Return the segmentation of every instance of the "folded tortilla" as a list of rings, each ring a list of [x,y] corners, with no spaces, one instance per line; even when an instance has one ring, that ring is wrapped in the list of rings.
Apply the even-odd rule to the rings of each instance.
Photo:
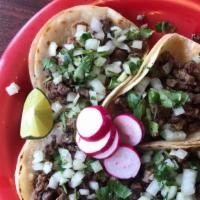
[[[106,102],[104,102],[103,105],[112,109],[111,101],[112,102],[118,97],[124,94],[132,89],[147,75],[149,71],[154,65],[154,64],[158,58],[162,53],[166,51],[170,53],[175,58],[177,62],[182,64],[193,59],[195,56],[199,55],[200,51],[200,44],[197,43],[183,36],[176,33],[172,33],[174,34],[168,34],[162,37],[154,46],[149,53],[145,58],[143,63],[137,76],[133,79],[129,81],[123,89],[119,92],[116,92],[111,98],[113,99]],[[185,141],[167,141],[161,140],[163,141],[148,142],[139,146],[142,148],[158,149],[167,148],[165,149],[181,148],[185,149],[196,148],[200,147],[200,130],[196,132],[188,135]],[[198,67],[200,67],[200,63],[199,62]]]

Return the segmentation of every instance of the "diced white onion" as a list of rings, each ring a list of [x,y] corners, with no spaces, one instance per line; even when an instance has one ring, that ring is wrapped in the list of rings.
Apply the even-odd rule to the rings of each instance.
[[[89,195],[89,190],[87,189],[79,189],[79,191],[80,195],[85,196]]]
[[[168,129],[164,129],[161,134],[162,134],[163,138],[168,141],[180,141],[185,140],[185,139],[187,136],[185,132],[181,131],[173,131]]]
[[[69,179],[73,177],[75,173],[72,169],[65,169],[63,172],[63,177],[67,179]]]
[[[184,108],[181,106],[180,107],[174,108],[173,111],[175,116],[178,116],[184,114],[185,112]]]
[[[91,27],[92,31],[98,32],[102,31],[102,26],[103,26],[99,19],[98,19],[95,17],[93,17],[90,24],[90,29]]]
[[[177,190],[177,186],[164,186],[164,187],[161,191],[161,195],[165,198],[166,196],[168,200],[174,199],[175,195],[176,197]]]
[[[73,160],[73,169],[76,170],[82,170],[87,166],[80,160],[75,160],[77,159]]]
[[[164,69],[165,74],[169,74],[171,70],[172,66],[168,63],[170,62],[168,62],[162,66],[163,71]]]
[[[140,14],[136,16],[136,20],[141,21],[143,20],[145,16]]]
[[[75,188],[81,184],[83,179],[85,175],[84,172],[80,171],[79,171],[75,173],[70,182],[70,186],[73,188]]]
[[[192,169],[184,169],[183,172],[183,177],[181,187],[181,192],[185,194],[186,195],[191,195],[195,193],[195,187],[197,176],[197,171]]]
[[[142,163],[149,163],[152,159],[152,157],[153,151],[147,151],[149,152],[145,152],[143,155],[141,161],[142,159]]]
[[[12,82],[10,85],[5,88],[9,96],[15,95],[15,94],[19,93],[20,88],[16,83]]]
[[[47,174],[51,172],[53,165],[53,163],[48,161],[46,161],[45,163],[44,161],[43,170],[45,174]]]
[[[92,38],[88,39],[87,39],[85,43],[85,48],[88,50],[97,50],[98,46],[99,48],[100,41],[96,39]]]
[[[118,61],[114,62],[111,64],[106,65],[106,69],[105,69],[107,77],[108,76],[112,76],[113,72],[114,74],[118,74],[122,71],[121,66],[122,62],[121,61]]]
[[[40,150],[36,150],[33,155],[33,159],[32,163],[38,163],[43,161],[44,157],[44,155],[42,151]]]
[[[155,178],[149,185],[146,190],[150,195],[155,196],[156,196],[159,191],[160,191],[161,187],[159,183]]]
[[[65,44],[63,45],[65,49],[66,47],[67,50],[71,50],[74,49],[74,44]]]
[[[53,102],[51,106],[51,109],[56,113],[60,112],[62,108],[62,106],[59,101],[55,101],[57,102]]]
[[[101,81],[97,79],[92,79],[94,80],[89,81],[89,87],[90,85],[93,89],[95,91],[100,94],[105,94],[106,88],[105,90],[105,86],[101,83]]]
[[[136,85],[135,90],[136,92],[140,93],[144,93],[144,92],[149,84],[150,82],[150,78],[149,77],[145,77]]]
[[[151,200],[151,198],[145,196],[141,196],[138,200]]]
[[[89,184],[89,186],[92,190],[97,191],[99,188],[99,186],[98,182],[94,181],[90,181]]]
[[[59,181],[59,185],[62,185],[68,182],[68,179],[63,177],[64,176],[62,176]]]
[[[59,183],[54,176],[51,176],[49,180],[48,187],[47,185],[48,188],[57,189]]]
[[[67,96],[67,102],[73,102],[76,96],[76,93],[72,92],[69,92]]]
[[[83,49],[78,49],[73,52],[73,56],[79,56],[83,54]]]
[[[69,200],[77,200],[77,196],[76,193],[72,193],[74,194],[71,194],[67,197],[69,197]]]
[[[94,36],[96,39],[103,40],[105,36],[105,33],[102,31],[95,33]]]
[[[134,40],[131,46],[132,48],[139,49],[141,50],[143,46],[143,41],[139,40]]]
[[[42,171],[43,169],[44,164],[42,163],[33,163],[32,166],[33,170],[36,171]]]
[[[196,199],[192,197],[194,196],[190,195],[189,196],[182,193],[183,192],[178,192],[176,198],[176,200],[194,200]]]
[[[122,29],[120,27],[116,26],[113,26],[109,29],[114,32],[115,37],[117,37],[122,33]]]
[[[94,62],[95,66],[100,67],[104,65],[106,63],[107,59],[102,57],[97,58]]]
[[[92,194],[90,195],[89,196],[88,194],[87,199],[96,199],[96,194]]]
[[[78,40],[82,35],[82,34],[86,32],[87,27],[85,25],[79,24],[78,24],[76,28],[75,38],[76,37]]]
[[[169,159],[167,159],[164,161],[169,167],[174,168],[178,168],[178,165],[176,161],[168,158]]]
[[[72,168],[72,161],[67,161],[69,162],[65,161],[67,162],[62,163],[62,168],[67,169]]]
[[[125,50],[128,52],[130,52],[130,49],[128,45],[124,43],[121,43],[116,46],[119,48]]]
[[[188,154],[188,152],[182,149],[177,149],[179,150],[171,150],[170,154],[168,155],[175,156],[180,159],[184,159]]]
[[[84,152],[77,150],[75,154],[74,158],[83,162],[84,162],[86,158],[86,154]]]
[[[99,161],[95,161],[90,164],[92,169],[94,172],[95,173],[96,173],[102,170],[103,169],[101,163]]]
[[[107,42],[106,43],[104,46],[99,46],[97,50],[97,52],[110,52],[111,53],[115,48],[115,47],[114,43],[110,40]]]
[[[122,42],[126,40],[127,38],[127,36],[125,35],[121,35],[121,36],[117,38],[117,42]]]
[[[57,46],[56,42],[52,41],[49,46],[48,51],[49,56],[56,56],[56,51],[58,46]]]
[[[151,79],[151,86],[154,88],[159,90],[163,88],[163,86],[160,80],[161,79],[156,78],[152,78],[154,79]]]
[[[57,85],[62,82],[62,75],[61,75],[57,76],[57,77],[53,79],[53,83],[56,85]]]
[[[58,149],[62,162],[72,162],[72,158],[70,153],[67,149],[61,148]]]

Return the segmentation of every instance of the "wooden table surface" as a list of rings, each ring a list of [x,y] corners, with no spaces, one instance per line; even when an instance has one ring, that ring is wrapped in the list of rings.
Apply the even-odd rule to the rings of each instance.
[[[39,10],[49,2],[52,0],[0,0],[0,57],[10,41],[25,23]]]

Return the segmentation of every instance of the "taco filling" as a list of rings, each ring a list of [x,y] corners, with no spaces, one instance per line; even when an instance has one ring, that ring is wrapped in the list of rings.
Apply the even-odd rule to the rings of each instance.
[[[115,100],[116,110],[121,113],[127,112],[131,112],[145,124],[145,130],[147,134],[145,138],[149,140],[161,138],[168,141],[180,141],[185,140],[190,133],[197,132],[200,128],[200,70],[196,61],[191,60],[183,64],[177,63],[173,55],[166,51],[167,52],[162,53],[157,60],[147,76],[131,91],[127,94]]]
[[[147,50],[147,39],[152,35],[153,31],[147,28],[143,28],[139,29],[134,27],[123,29],[113,24],[110,19],[99,20],[95,17],[91,19],[91,24],[83,23],[79,23],[74,26],[74,37],[68,38],[66,43],[59,47],[54,41],[50,42],[48,52],[49,56],[43,60],[43,69],[46,79],[44,80],[45,88],[47,95],[52,102],[56,102],[55,110],[65,104],[65,110],[67,110],[64,117],[71,118],[77,115],[84,106],[89,105],[97,105],[104,99],[107,94],[130,76],[135,75],[138,71],[142,62],[143,57]]]

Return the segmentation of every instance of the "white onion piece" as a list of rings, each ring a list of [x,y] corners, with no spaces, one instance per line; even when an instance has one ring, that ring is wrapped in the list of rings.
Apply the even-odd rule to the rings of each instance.
[[[34,171],[42,171],[43,169],[44,164],[42,163],[36,163],[32,164],[32,167]]]
[[[86,154],[84,152],[77,150],[75,154],[74,158],[83,162],[84,162],[86,158]]]
[[[15,95],[15,94],[19,93],[20,88],[17,84],[13,82],[13,83],[10,84],[10,85],[5,88],[9,96]]]
[[[79,191],[80,195],[85,196],[89,195],[89,190],[87,189],[79,189]]]
[[[198,64],[200,64],[200,56],[198,54],[197,56],[195,56],[191,59]]]
[[[58,76],[53,79],[53,82],[56,86],[57,85],[62,82],[62,75],[60,75]]]
[[[72,158],[70,153],[67,149],[61,148],[58,149],[62,162],[72,162]]]
[[[55,101],[57,102],[53,102],[51,105],[51,109],[56,113],[60,112],[62,108],[62,106],[59,101]]]
[[[96,33],[95,32],[94,37],[100,40],[103,40],[105,36],[105,33],[102,31]]]
[[[95,161],[90,164],[92,169],[94,172],[95,173],[96,173],[102,170],[103,169],[100,162],[99,161]]]
[[[182,193],[183,192],[178,192],[176,198],[176,200],[194,200],[196,199],[192,197],[194,196],[190,195],[189,196]]]
[[[130,52],[130,49],[128,45],[124,43],[121,43],[117,45],[118,47],[119,48],[127,51]]]
[[[146,17],[142,14],[143,15],[140,14],[136,16],[136,20],[141,21]]]
[[[98,19],[95,17],[93,17],[90,24],[90,29],[91,27],[92,31],[98,32],[102,31],[102,26],[103,26],[99,19]]]
[[[106,44],[102,46],[99,46],[97,50],[97,52],[110,52],[111,53],[115,48],[115,47],[114,43],[110,40],[107,42],[106,43]]]
[[[183,177],[181,187],[181,192],[185,194],[186,195],[191,195],[195,193],[195,187],[197,176],[197,171],[192,169],[184,169],[183,172]]]
[[[168,200],[174,199],[175,195],[176,197],[177,190],[177,186],[164,186],[164,187],[161,191],[161,195],[165,198],[166,196]]]
[[[98,105],[97,94],[95,91],[91,90],[89,90],[90,101],[92,105]]]
[[[173,111],[175,116],[178,116],[184,114],[185,112],[184,108],[181,106],[180,107],[174,108]]]
[[[94,181],[90,181],[89,184],[89,186],[92,190],[97,191],[99,188],[99,186],[98,182]]]
[[[172,67],[168,61],[167,63],[162,66],[162,68],[166,74],[169,74],[172,68]]]
[[[76,170],[82,170],[87,167],[86,166],[81,160],[75,160],[77,159],[73,160],[73,169]]]
[[[75,173],[70,182],[70,187],[75,188],[81,184],[83,179],[85,175],[84,172],[80,171],[79,171]]]
[[[59,185],[62,185],[68,182],[68,179],[63,177],[61,177],[59,181]]]
[[[63,177],[67,179],[69,179],[73,177],[75,173],[72,169],[65,169],[63,172]]]
[[[161,134],[164,139],[168,141],[181,141],[185,140],[185,139],[187,136],[185,132],[181,131],[173,131],[168,129],[164,129],[166,130],[163,130]]]
[[[165,164],[172,168],[178,168],[178,165],[176,161],[174,160],[172,160],[168,158],[169,159],[167,159],[163,162],[167,163]]]
[[[96,39],[90,38],[91,39],[87,39],[85,43],[85,48],[88,50],[97,50],[98,46],[99,48],[100,41]]]
[[[132,48],[139,49],[141,50],[143,46],[143,41],[139,40],[134,40],[131,46]]]
[[[126,40],[127,38],[127,36],[125,35],[121,35],[121,36],[117,38],[117,42],[122,42]]]
[[[151,86],[155,89],[159,90],[163,88],[163,86],[160,80],[161,79],[156,78],[152,78],[154,79],[151,79]]]
[[[43,150],[36,150],[33,155],[33,159],[32,163],[38,163],[44,160],[44,155],[42,151]]]
[[[90,195],[89,196],[88,194],[87,199],[96,199],[96,194],[92,194]]]
[[[56,42],[52,41],[49,46],[48,51],[49,56],[56,56],[56,51],[58,46],[57,46]]]
[[[179,150],[171,150],[170,154],[168,155],[175,156],[180,159],[184,159],[188,154],[188,152],[182,149],[177,149]]]
[[[62,175],[60,171],[58,172],[56,172],[50,177],[48,186],[49,188],[56,189],[58,186],[59,182],[62,177]]]
[[[135,90],[136,92],[140,93],[144,93],[144,92],[149,84],[150,82],[150,78],[149,77],[145,77],[136,85]]]
[[[155,196],[156,196],[159,191],[160,191],[161,187],[159,183],[155,178],[149,185],[146,190],[146,193],[147,191],[150,195]]]
[[[83,54],[83,49],[78,49],[73,52],[73,56],[79,56]]]
[[[87,27],[85,25],[79,24],[78,24],[76,28],[75,38],[76,37],[78,40],[82,35],[82,34],[86,32]]]
[[[141,196],[138,200],[151,200],[151,198],[145,196]]]
[[[46,174],[50,173],[52,169],[53,165],[53,163],[48,161],[44,162],[43,168],[43,172]]]
[[[97,79],[92,79],[94,80],[89,81],[89,86],[91,86],[93,90],[100,94],[105,94],[106,91],[105,87],[101,82],[101,81]]]
[[[106,63],[107,59],[102,57],[97,58],[94,62],[95,66],[100,67],[104,65]]]
[[[68,196],[69,200],[77,200],[77,196],[76,193],[72,193],[74,194],[71,194]]]
[[[121,66],[122,62],[121,61],[118,61],[114,62],[112,64],[106,65],[106,70],[105,68],[106,74],[106,75],[110,76],[111,75],[112,77],[112,73],[117,74],[118,74],[122,71]]]
[[[76,96],[76,93],[72,92],[69,92],[67,96],[67,102],[73,102]]]
[[[62,46],[68,50],[70,50],[74,49],[74,44],[65,44]]]

